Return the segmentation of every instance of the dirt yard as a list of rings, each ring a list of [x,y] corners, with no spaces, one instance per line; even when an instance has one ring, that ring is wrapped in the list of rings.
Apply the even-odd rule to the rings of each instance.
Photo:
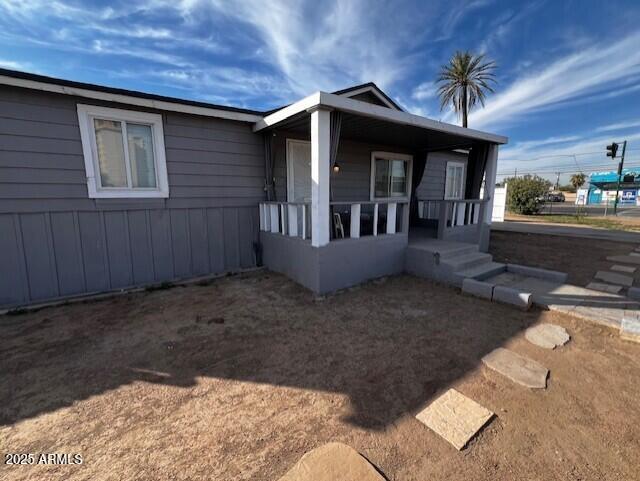
[[[585,286],[591,281],[598,270],[609,270],[614,263],[605,259],[608,256],[629,254],[639,244],[573,237],[517,233],[513,232],[491,231],[490,252],[497,262],[522,264],[565,272],[569,274],[568,282],[580,286]],[[640,280],[640,268],[635,275],[635,279]]]
[[[3,453],[80,453],[84,464],[67,466],[0,466],[1,480],[276,480],[307,451],[329,441],[341,441],[359,450],[391,480],[640,480],[638,454],[640,447],[640,345],[622,342],[615,331],[552,312],[526,312],[461,295],[457,290],[408,276],[394,277],[318,300],[280,275],[262,271],[247,275],[220,279],[207,284],[138,293],[101,301],[63,306],[1,318],[0,436]],[[413,417],[437,395],[452,386],[498,415],[463,452],[458,452]],[[546,391],[529,391],[486,369],[479,359],[497,346],[507,346],[546,365],[551,372]],[[525,341],[522,330],[544,320],[567,327],[573,341],[556,351],[546,351]]]

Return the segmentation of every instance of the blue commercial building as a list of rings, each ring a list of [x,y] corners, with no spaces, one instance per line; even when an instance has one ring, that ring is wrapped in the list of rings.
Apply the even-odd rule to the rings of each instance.
[[[590,174],[587,201],[588,204],[602,204],[614,201],[618,179],[617,171],[608,171],[606,172],[594,172]],[[625,204],[640,205],[640,197],[639,193],[640,187],[640,170],[632,169],[623,169],[621,178],[619,196],[619,204]]]

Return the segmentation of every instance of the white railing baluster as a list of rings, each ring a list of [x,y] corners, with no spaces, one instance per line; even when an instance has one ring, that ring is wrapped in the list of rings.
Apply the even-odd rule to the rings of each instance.
[[[310,238],[310,227],[308,223],[309,216],[306,203],[268,201],[259,203],[259,225],[261,231],[275,233],[290,237],[296,237],[306,240]],[[359,202],[332,203],[332,205],[348,205],[350,210],[350,223],[349,238],[356,239],[363,237],[362,226],[363,217],[366,217],[367,223],[372,219],[372,233],[365,231],[364,235],[379,236],[380,205],[386,205],[386,234],[398,234],[407,230],[406,220],[408,206],[408,202],[389,202],[363,201]],[[420,210],[420,215],[427,217],[432,209],[430,201],[423,201]],[[401,208],[403,225],[398,230],[397,221],[399,205]],[[449,200],[444,203],[436,202],[434,207],[453,207]],[[369,211],[363,213],[362,208],[363,204],[373,207],[372,217]],[[477,215],[476,210],[472,210],[469,215]],[[452,211],[448,211],[446,216],[456,214]]]
[[[307,236],[307,232],[306,234],[307,228],[306,208],[306,204],[302,204],[302,239],[305,240]]]
[[[264,205],[265,204],[261,203],[259,205],[259,225],[260,231],[264,231],[265,222]]]
[[[376,236],[378,235],[378,224],[379,204],[377,203],[374,204],[373,226],[373,235]]]
[[[350,238],[360,238],[360,226],[361,208],[361,204],[352,204],[351,207],[350,233]]]
[[[270,211],[270,229],[272,233],[278,233],[279,231],[279,209],[277,204],[271,204],[269,205]]]
[[[286,234],[286,225],[285,212],[284,205],[282,202],[280,205],[279,203],[280,223],[280,228],[279,232],[284,235]]]
[[[270,231],[270,208],[269,204],[263,204],[264,224],[264,231]]]
[[[389,203],[387,206],[387,219],[386,234],[394,234],[396,231],[396,225],[397,203]]]
[[[288,204],[287,207],[288,231],[288,235],[292,237],[298,237],[298,205]]]

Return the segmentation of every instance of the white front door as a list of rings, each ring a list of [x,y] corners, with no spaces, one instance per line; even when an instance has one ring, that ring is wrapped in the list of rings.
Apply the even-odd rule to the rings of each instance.
[[[286,150],[287,174],[287,202],[311,202],[311,143],[306,141],[287,139]]]

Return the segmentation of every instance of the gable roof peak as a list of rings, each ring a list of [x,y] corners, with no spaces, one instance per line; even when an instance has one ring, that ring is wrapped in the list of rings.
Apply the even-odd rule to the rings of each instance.
[[[357,85],[333,92],[333,94],[348,97],[353,97],[365,94],[373,95],[381,104],[389,108],[400,111],[404,111],[396,102],[373,82],[369,82]]]

